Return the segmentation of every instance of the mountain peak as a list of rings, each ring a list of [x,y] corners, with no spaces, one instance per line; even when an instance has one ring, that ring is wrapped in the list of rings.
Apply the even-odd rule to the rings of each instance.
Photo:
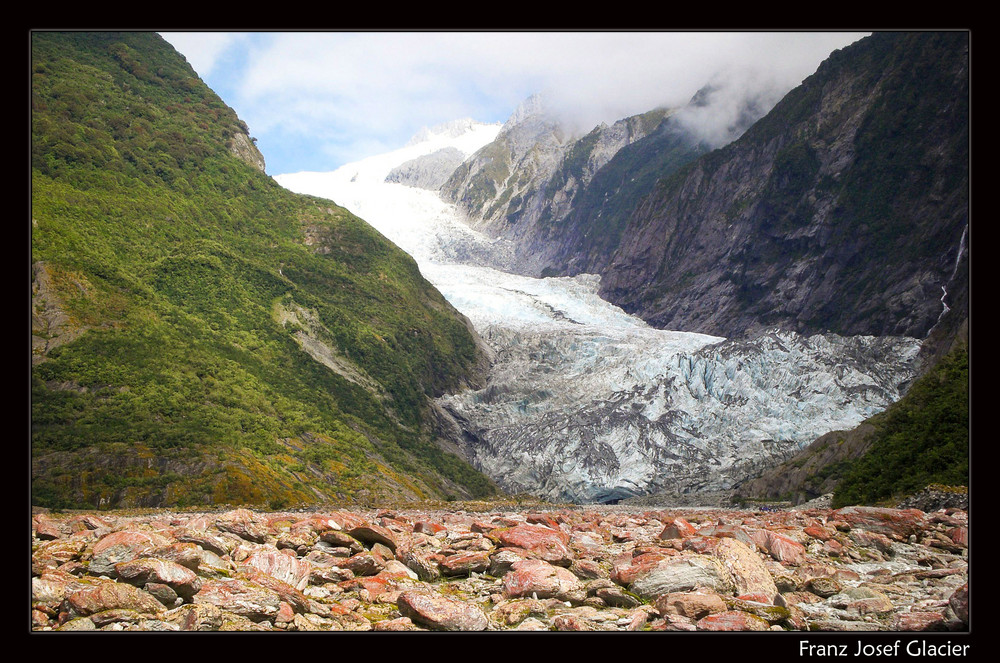
[[[426,142],[436,138],[458,138],[479,129],[492,126],[498,126],[500,123],[492,124],[483,123],[469,118],[463,118],[446,122],[430,127],[423,127],[408,141],[407,146],[411,146]]]
[[[508,119],[503,126],[502,131],[506,131],[530,118],[543,116],[545,113],[545,105],[541,94],[535,93],[520,103]]]

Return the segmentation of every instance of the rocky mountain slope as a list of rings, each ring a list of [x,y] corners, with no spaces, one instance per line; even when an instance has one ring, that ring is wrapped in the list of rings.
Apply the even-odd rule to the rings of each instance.
[[[906,335],[924,339],[947,307],[958,321],[967,316],[968,250],[969,69],[967,33],[879,33],[836,52],[736,142],[705,156],[661,181],[632,213],[621,233],[621,242],[582,270],[601,273],[603,296],[656,325],[733,337],[774,325],[803,332],[830,331],[843,334]]]
[[[732,93],[733,82],[716,81],[703,87],[684,107],[667,109],[659,108],[617,121],[613,125],[601,124],[582,136],[547,108],[541,94],[529,98],[508,119],[495,141],[464,162],[440,188],[442,197],[454,203],[467,215],[470,225],[494,238],[513,243],[515,254],[507,269],[531,276],[587,271],[559,266],[561,260],[570,265],[587,264],[586,248],[573,229],[592,226],[597,232],[586,231],[591,242],[597,241],[606,249],[615,243],[625,217],[660,177],[713,149],[735,139],[774,104],[773,92],[767,89]]]
[[[269,178],[245,124],[208,88],[175,50],[154,33],[33,32],[31,39],[32,169],[31,229],[32,319],[31,423],[32,501],[50,507],[152,506],[223,503],[284,504],[336,500],[493,495],[497,490],[485,476],[439,446],[432,398],[482,381],[487,358],[469,323],[420,274],[414,261],[355,215],[329,201],[292,194]]]
[[[581,137],[573,134],[560,120],[547,112],[543,98],[537,95],[524,102],[505,123],[495,140],[461,164],[440,188],[441,195],[467,214],[471,226],[475,229],[513,244],[514,253],[507,269],[518,273],[537,275],[548,262],[543,232],[553,220],[561,218],[571,209],[575,195],[584,188],[598,170],[621,149],[651,133],[670,112],[665,109],[656,109],[644,114],[623,119],[610,126],[603,124]]]
[[[472,223],[491,236],[513,240],[518,246],[514,270],[528,274],[601,274],[602,296],[659,327],[737,338],[771,326],[807,333],[902,335],[924,338],[947,308],[960,323],[967,311],[969,54],[967,32],[878,33],[834,53],[809,77],[771,108],[767,101],[750,96],[730,128],[728,145],[708,144],[692,127],[691,113],[710,107],[716,90],[707,85],[686,108],[654,112],[598,128],[583,138],[570,137],[535,98],[512,116],[496,140],[456,170],[441,192],[469,213]]]

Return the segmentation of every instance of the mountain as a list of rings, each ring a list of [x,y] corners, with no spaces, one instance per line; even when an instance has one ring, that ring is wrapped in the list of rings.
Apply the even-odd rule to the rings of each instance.
[[[552,222],[568,213],[575,196],[616,152],[653,131],[670,111],[659,109],[621,120],[610,126],[603,124],[581,137],[573,134],[560,119],[547,112],[543,97],[536,94],[521,104],[503,126],[495,139],[461,164],[439,188],[442,198],[456,204],[467,216],[471,226],[476,230],[511,243],[515,252],[506,269],[523,274],[538,275],[547,263],[545,230]]]
[[[602,296],[660,327],[679,328],[732,337],[775,326],[807,333],[830,331],[841,334],[906,335],[924,339],[948,307],[952,320],[960,322],[967,315],[969,195],[969,73],[968,34],[961,32],[877,33],[835,53],[737,140],[660,179],[624,223],[619,242],[577,268],[602,274]],[[584,255],[592,255],[586,235],[578,233]]]
[[[488,357],[470,325],[421,274],[413,260],[358,217],[327,200],[290,193],[269,178],[246,125],[202,81],[175,50],[154,33],[34,32],[31,36],[31,227],[32,349],[31,394],[32,502],[39,506],[83,508],[231,503],[277,506],[345,500],[437,499],[493,495],[496,485],[457,456],[444,450],[432,398],[483,381]]]
[[[969,276],[969,43],[965,32],[877,33],[835,53],[764,115],[752,112],[768,106],[749,99],[744,120],[759,119],[748,127],[733,123],[732,142],[718,147],[703,142],[678,109],[663,114],[656,128],[621,144],[583,177],[569,178],[571,153],[586,154],[585,140],[563,138],[534,104],[513,116],[494,144],[487,146],[453,174],[441,191],[469,214],[486,219],[475,227],[517,244],[515,270],[541,275],[600,275],[600,295],[659,328],[698,332],[753,344],[780,334],[920,339],[919,375],[943,362],[961,364],[954,348],[967,333]],[[883,445],[870,435],[882,418],[822,437],[756,485],[769,494],[810,494],[825,479],[840,478],[849,460],[865,457],[893,467],[908,454],[897,442],[919,438],[931,446],[922,453],[948,461],[940,469],[952,479],[967,474],[953,437],[940,441],[947,454],[936,453],[920,416],[894,420],[893,444]],[[965,416],[949,391],[902,399],[897,411],[945,412],[967,424],[968,384],[959,378],[956,389],[964,394]],[[523,185],[514,174],[542,172],[511,168],[512,154],[549,153],[546,172]],[[536,458],[539,478],[558,465],[567,448],[564,443],[548,464],[538,447],[525,448],[524,458]],[[662,463],[653,473],[687,491],[705,483],[703,473],[681,478],[664,476]],[[735,464],[727,479],[744,482],[748,474],[738,452],[720,454]],[[689,104],[688,110],[706,106],[714,93],[710,85]],[[623,454],[615,452],[590,464],[612,466]],[[520,428],[510,436],[524,447],[530,437]],[[495,444],[491,454],[502,461],[509,450]],[[507,478],[518,476],[507,466],[493,474]],[[555,422],[538,440],[561,427]],[[902,396],[911,383],[898,384]],[[626,408],[612,408],[618,418]]]
[[[834,53],[809,77],[771,108],[767,99],[749,95],[733,118],[726,145],[707,143],[691,116],[712,106],[719,89],[709,84],[683,109],[661,110],[598,128],[583,138],[570,138],[536,98],[512,116],[496,140],[459,168],[442,188],[442,195],[469,213],[476,228],[518,244],[515,271],[536,275],[600,274],[602,296],[660,328],[680,329],[733,338],[775,327],[806,333],[901,335],[924,338],[949,308],[952,335],[967,312],[969,53],[965,32],[876,33]]]
[[[532,276],[583,273],[572,266],[590,264],[586,254],[597,249],[581,240],[581,235],[605,249],[615,243],[627,212],[636,206],[657,179],[713,149],[738,137],[775,102],[766,91],[732,93],[733,82],[716,81],[703,87],[686,105],[679,108],[659,108],[620,120],[611,125],[603,123],[581,136],[546,108],[544,97],[536,95],[523,102],[506,122],[495,140],[464,162],[439,189],[443,198],[456,204],[466,214],[473,228],[513,244],[515,257],[508,266],[511,271]]]

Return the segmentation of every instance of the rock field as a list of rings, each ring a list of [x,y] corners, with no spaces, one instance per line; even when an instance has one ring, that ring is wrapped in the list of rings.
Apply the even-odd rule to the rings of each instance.
[[[31,631],[822,631],[969,632],[968,513],[953,507],[934,511],[857,507],[759,511],[716,508],[558,507],[521,508],[461,503],[454,508],[344,509],[266,513],[240,508],[212,513],[185,512],[36,514],[32,517]]]

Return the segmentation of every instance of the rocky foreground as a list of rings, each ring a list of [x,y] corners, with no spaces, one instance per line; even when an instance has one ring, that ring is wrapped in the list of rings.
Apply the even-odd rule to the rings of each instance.
[[[606,507],[555,508],[531,512],[470,507],[466,510],[398,509],[260,513],[241,508],[219,513],[85,514],[35,514],[32,519],[31,630],[36,631],[907,631],[968,631],[968,512],[953,508],[932,511],[859,507],[763,511],[704,508],[647,510]]]

